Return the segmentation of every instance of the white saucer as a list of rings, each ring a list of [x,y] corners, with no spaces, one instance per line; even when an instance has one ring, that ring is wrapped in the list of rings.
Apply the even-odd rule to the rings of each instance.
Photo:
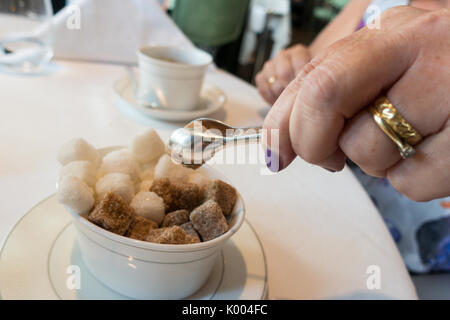
[[[76,231],[70,216],[58,202],[55,194],[39,203],[24,216],[16,225],[8,236],[0,254],[0,297],[4,299],[128,299],[103,285],[88,271],[82,260],[76,240]],[[221,254],[207,283],[196,293],[187,299],[263,299],[267,297],[267,269],[263,249],[256,234],[248,222],[244,222],[243,226],[224,247]],[[81,289],[70,289],[66,284],[72,275],[68,270],[68,266],[78,266],[80,271]]]
[[[136,100],[133,88],[132,82],[129,76],[127,76],[115,82],[114,87],[115,103],[120,107],[126,109],[131,109],[139,112],[139,113],[152,118],[169,121],[187,121],[206,116],[217,111],[222,108],[226,100],[225,94],[219,88],[204,82],[200,95],[201,102],[200,103],[199,109],[187,111],[177,110],[165,110],[161,108],[155,108],[147,107],[141,104]]]

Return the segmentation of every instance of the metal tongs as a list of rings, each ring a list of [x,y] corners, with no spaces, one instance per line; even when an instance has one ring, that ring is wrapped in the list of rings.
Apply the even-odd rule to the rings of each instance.
[[[203,165],[207,161],[213,157],[216,152],[225,147],[240,142],[247,143],[260,141],[262,136],[262,127],[234,127],[218,120],[207,118],[199,118],[188,123],[185,127],[175,130],[170,137],[167,147],[169,153],[173,160],[180,163],[189,168],[196,169]]]

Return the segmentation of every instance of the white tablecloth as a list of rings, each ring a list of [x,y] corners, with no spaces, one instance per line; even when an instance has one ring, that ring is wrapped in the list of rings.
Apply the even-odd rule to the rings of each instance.
[[[308,299],[341,297],[356,294],[379,294],[385,297],[411,299],[417,298],[414,287],[395,246],[378,213],[365,193],[348,169],[335,175],[297,159],[288,169],[278,175],[260,175],[261,165],[213,165],[219,170],[225,173],[242,194],[246,204],[248,220],[255,228],[262,242],[268,260],[269,298]],[[55,158],[58,147],[71,137],[82,136],[98,147],[125,144],[135,135],[150,126],[158,130],[165,139],[179,124],[171,124],[144,118],[117,109],[113,103],[112,86],[115,80],[126,75],[125,67],[120,65],[57,60],[54,72],[39,76],[16,76],[0,74],[0,195],[0,242],[4,240],[10,229],[35,204],[55,191],[55,182],[59,167]],[[209,70],[206,81],[219,86],[229,97],[224,110],[214,115],[234,125],[261,124],[267,108],[253,87],[224,72]],[[381,269],[381,290],[367,290],[367,267],[375,264]],[[160,22],[150,33],[166,32],[169,22],[162,12],[154,11]]]

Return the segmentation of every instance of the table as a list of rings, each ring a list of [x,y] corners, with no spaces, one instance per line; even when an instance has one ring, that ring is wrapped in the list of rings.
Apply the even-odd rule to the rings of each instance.
[[[371,295],[392,298],[417,299],[414,287],[391,237],[376,209],[349,169],[333,174],[297,159],[287,170],[275,175],[261,175],[262,163],[236,165],[212,164],[220,171],[239,189],[246,203],[248,221],[253,225],[261,240],[267,257],[269,278],[269,299],[315,299]],[[0,154],[0,241],[3,242],[10,229],[33,205],[54,192],[59,168],[56,159],[56,152],[62,143],[73,137],[82,136],[97,147],[125,144],[148,126],[157,129],[165,140],[171,131],[183,124],[169,123],[140,117],[136,114],[117,109],[114,105],[112,87],[114,82],[128,73],[125,65],[56,59],[51,73],[38,76],[17,76],[0,74]],[[252,125],[261,123],[268,108],[252,86],[222,71],[211,69],[207,72],[206,81],[220,87],[228,97],[224,110],[213,116],[235,125]],[[381,290],[367,290],[367,267],[377,264],[381,271]]]

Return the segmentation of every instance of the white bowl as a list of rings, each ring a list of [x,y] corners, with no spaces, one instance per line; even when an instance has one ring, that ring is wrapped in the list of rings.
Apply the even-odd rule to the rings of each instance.
[[[102,282],[110,288],[124,295],[137,299],[181,299],[187,297],[197,291],[207,280],[219,254],[226,241],[240,228],[244,220],[245,210],[242,198],[238,192],[236,204],[230,218],[230,230],[217,238],[209,241],[194,244],[176,245],[152,243],[133,239],[115,234],[95,225],[86,219],[66,208],[72,216],[78,233],[77,238],[83,260],[88,269]],[[209,177],[226,181],[224,177],[209,167],[204,166],[199,169]]]

